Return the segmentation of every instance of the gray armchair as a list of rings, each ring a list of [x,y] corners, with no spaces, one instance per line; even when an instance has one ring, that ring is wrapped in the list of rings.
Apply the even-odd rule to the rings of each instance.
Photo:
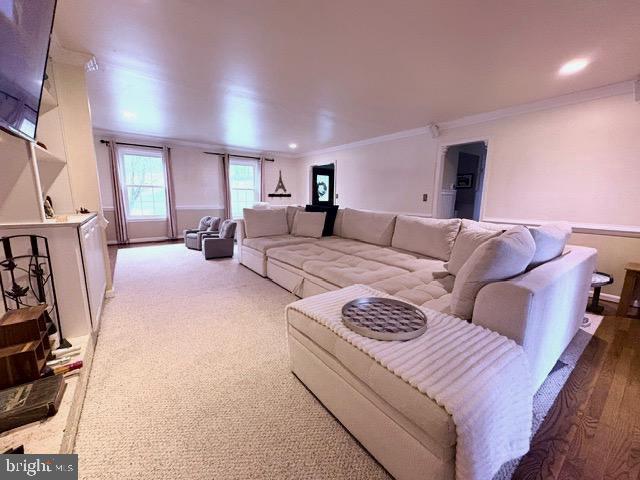
[[[202,240],[202,251],[205,259],[219,258],[224,257],[232,257],[234,248],[234,240],[236,229],[236,222],[231,220],[225,220],[220,227],[218,235],[214,236],[205,236]]]
[[[189,229],[184,231],[184,235],[185,247],[196,250],[201,250],[202,246],[202,239],[207,236],[212,236],[217,235],[221,219],[218,217],[206,216],[201,219],[197,229]]]

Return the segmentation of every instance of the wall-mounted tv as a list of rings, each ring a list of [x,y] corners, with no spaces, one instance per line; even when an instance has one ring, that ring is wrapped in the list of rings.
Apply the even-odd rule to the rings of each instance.
[[[49,46],[56,4],[56,0],[0,0],[0,127],[30,140],[35,140],[37,124]]]

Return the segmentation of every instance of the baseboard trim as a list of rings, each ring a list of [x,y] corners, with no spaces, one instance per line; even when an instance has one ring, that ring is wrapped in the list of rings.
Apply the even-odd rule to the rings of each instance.
[[[576,222],[570,222],[574,233],[582,233],[611,236],[620,236],[625,237],[640,238],[640,226],[632,226],[609,224],[600,224]],[[516,225],[538,226],[553,220],[543,220],[531,219],[513,218],[483,217],[482,221],[494,223],[500,223]]]
[[[606,293],[600,293],[600,298],[607,301],[615,303],[619,303],[620,301],[620,296]],[[639,301],[635,301],[632,305],[633,307],[640,308],[640,303]],[[590,291],[590,296],[592,296],[594,291]]]

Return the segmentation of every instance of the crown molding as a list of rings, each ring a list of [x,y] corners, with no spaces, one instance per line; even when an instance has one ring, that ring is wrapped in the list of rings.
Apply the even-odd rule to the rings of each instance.
[[[634,84],[639,81],[631,80],[604,86],[514,106],[483,113],[466,116],[458,119],[440,123],[431,123],[425,127],[406,130],[327,148],[301,153],[295,157],[300,158],[341,151],[357,147],[426,134],[430,134],[433,139],[443,131],[484,123],[490,122],[523,114],[561,107],[614,96],[634,94]]]
[[[577,104],[590,101],[609,97],[629,94],[633,94],[634,90],[634,80],[621,82],[550,98],[478,114],[467,116],[454,120],[446,122],[438,123],[438,127],[442,130],[447,130],[490,122],[523,114]]]
[[[287,152],[271,151],[266,151],[236,147],[225,145],[212,143],[188,141],[170,138],[121,132],[99,128],[93,128],[94,137],[112,137],[119,141],[143,142],[155,146],[160,146],[176,147],[178,146],[196,148],[206,150],[217,150],[232,155],[236,154],[241,155],[257,155],[274,156],[281,159],[288,159],[299,158],[299,156]]]
[[[426,134],[431,132],[429,127],[421,127],[419,128],[405,130],[385,135],[374,137],[353,142],[332,147],[305,152],[297,155],[296,158],[304,157],[336,152],[343,150],[374,144]]]

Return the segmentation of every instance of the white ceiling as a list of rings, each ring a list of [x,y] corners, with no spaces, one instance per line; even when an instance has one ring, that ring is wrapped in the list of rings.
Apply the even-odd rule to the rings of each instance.
[[[67,48],[96,55],[101,69],[88,75],[94,126],[102,129],[275,152],[288,150],[287,144],[297,142],[300,152],[320,149],[408,129],[630,79],[640,74],[640,1],[636,0],[467,0],[190,0],[59,0],[55,30],[60,43]],[[556,71],[565,62],[576,57],[589,57],[593,63],[578,75],[560,78]]]

